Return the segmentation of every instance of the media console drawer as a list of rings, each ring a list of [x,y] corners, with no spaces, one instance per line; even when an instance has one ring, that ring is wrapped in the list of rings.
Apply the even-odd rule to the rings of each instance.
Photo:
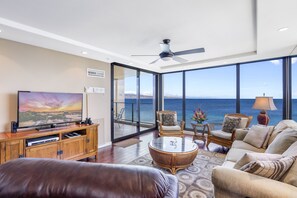
[[[37,130],[19,132],[15,133],[8,132],[2,133],[2,137],[3,135],[7,136],[3,139],[1,139],[1,143],[0,162],[3,163],[10,160],[22,157],[39,158],[51,158],[67,160],[77,160],[82,159],[93,156],[98,157],[98,124],[94,124],[92,125],[75,125],[71,126],[61,129],[56,129],[51,131],[41,132],[35,131]]]

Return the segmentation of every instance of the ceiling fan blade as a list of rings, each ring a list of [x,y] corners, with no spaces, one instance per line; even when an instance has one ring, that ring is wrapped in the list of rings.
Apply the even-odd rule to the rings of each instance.
[[[185,63],[189,61],[180,57],[174,56],[173,55],[173,60],[180,63]]]
[[[170,52],[170,45],[168,44],[160,43],[160,45],[162,52]]]
[[[132,56],[160,56],[158,55],[129,55]]]
[[[159,58],[150,63],[148,64],[153,64],[157,62],[157,61],[161,59]]]
[[[174,55],[183,55],[197,53],[201,53],[205,52],[205,49],[203,48],[197,48],[195,49],[187,50],[176,52],[174,52]]]

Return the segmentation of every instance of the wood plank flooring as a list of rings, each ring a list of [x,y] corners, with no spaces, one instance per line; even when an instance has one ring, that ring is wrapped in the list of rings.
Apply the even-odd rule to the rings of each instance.
[[[124,164],[128,163],[132,161],[136,158],[146,154],[149,152],[148,147],[148,143],[153,139],[158,137],[158,131],[152,131],[154,132],[149,132],[136,137],[142,141],[138,143],[125,148],[120,147],[111,145],[103,148],[99,149],[99,155],[98,159],[89,159],[89,161],[101,163],[111,163]],[[225,151],[221,146],[214,144],[211,143],[209,146],[209,150],[212,151],[217,152],[226,153],[226,149]],[[204,141],[196,141],[200,149],[201,149],[208,150],[203,142]],[[191,135],[186,135],[185,139],[186,138],[187,138],[192,140],[193,136]]]

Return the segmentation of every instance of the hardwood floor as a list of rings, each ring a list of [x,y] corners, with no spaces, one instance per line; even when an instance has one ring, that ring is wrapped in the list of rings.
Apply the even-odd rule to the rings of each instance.
[[[154,132],[149,132],[136,137],[142,141],[138,143],[124,148],[112,145],[99,149],[99,156],[97,160],[93,159],[89,159],[89,161],[101,163],[111,163],[124,164],[128,163],[132,161],[136,158],[146,154],[149,152],[148,147],[148,143],[153,139],[158,137],[158,131],[152,131]],[[211,143],[209,146],[209,150],[212,151],[217,152],[226,153],[226,149],[225,151],[221,146],[214,144]],[[198,145],[200,149],[208,150],[203,142],[204,141],[195,140]],[[193,136],[191,135],[186,135],[185,139],[186,138],[191,139],[192,141]]]

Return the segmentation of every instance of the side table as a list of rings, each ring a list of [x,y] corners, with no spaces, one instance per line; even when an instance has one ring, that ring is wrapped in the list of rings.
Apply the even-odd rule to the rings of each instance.
[[[197,139],[202,140],[205,144],[206,138],[205,133],[209,133],[207,132],[210,131],[210,127],[208,123],[206,122],[200,123],[202,124],[195,122],[191,122],[191,125],[194,131],[193,141]],[[200,135],[198,134],[201,133]]]

